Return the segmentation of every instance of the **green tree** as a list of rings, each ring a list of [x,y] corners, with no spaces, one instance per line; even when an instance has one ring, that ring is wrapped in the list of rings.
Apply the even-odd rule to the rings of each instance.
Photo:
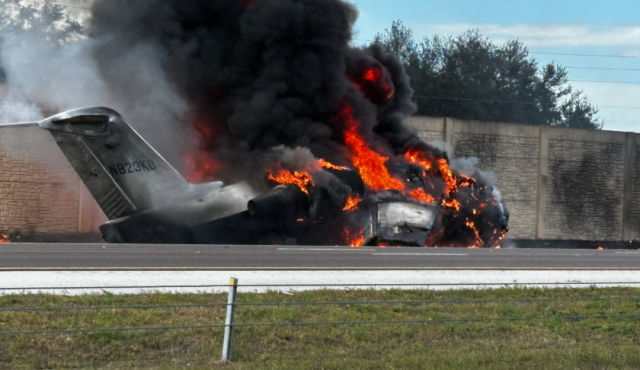
[[[395,20],[390,27],[375,37],[374,41],[399,57],[411,79],[419,114],[430,116],[446,116],[456,118],[559,126],[594,129],[601,129],[604,123],[595,117],[598,111],[583,95],[581,91],[574,90],[568,82],[566,69],[554,62],[541,67],[529,55],[528,49],[517,39],[498,45],[480,35],[478,30],[470,30],[456,37],[428,37],[419,42],[415,41],[412,30]]]
[[[65,7],[51,0],[45,0],[41,2],[30,2],[26,4],[22,3],[18,0],[0,0],[0,38],[3,39],[14,36],[27,34],[43,38],[51,42],[59,44],[63,44],[78,38],[83,34],[83,30],[78,21],[74,19],[66,12]]]
[[[62,45],[77,39],[83,35],[83,29],[79,22],[72,18],[66,11],[64,7],[51,0],[45,0],[41,2],[36,2],[22,3],[18,0],[0,0],[0,48],[3,41],[14,37],[21,36],[33,37],[45,40],[56,45]],[[5,82],[6,78],[5,73],[0,65],[0,83]]]

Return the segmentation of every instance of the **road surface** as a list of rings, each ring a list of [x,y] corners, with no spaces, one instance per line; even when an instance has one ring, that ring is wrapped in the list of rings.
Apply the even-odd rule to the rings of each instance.
[[[640,251],[626,250],[564,250],[542,249],[465,249],[443,248],[376,248],[273,246],[152,245],[110,244],[39,244],[14,243],[0,245],[0,270],[220,270],[385,270],[457,269],[572,270],[604,270],[609,269],[640,270]]]

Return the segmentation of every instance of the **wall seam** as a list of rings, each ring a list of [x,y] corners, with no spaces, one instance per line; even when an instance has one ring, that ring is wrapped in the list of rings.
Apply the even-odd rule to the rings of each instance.
[[[635,134],[631,133],[626,133],[626,141],[624,163],[623,193],[622,196],[622,217],[621,238],[625,241],[631,239],[632,228],[631,221],[631,215],[633,196],[633,184],[635,152]]]
[[[549,141],[549,127],[543,126],[539,126],[539,142],[538,153],[539,157],[538,164],[537,199],[536,214],[536,239],[545,239],[546,233],[545,221],[548,180]]]

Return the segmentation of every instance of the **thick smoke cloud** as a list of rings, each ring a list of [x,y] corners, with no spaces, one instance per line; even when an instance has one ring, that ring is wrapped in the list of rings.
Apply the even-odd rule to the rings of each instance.
[[[222,1],[196,1],[158,0],[132,3],[124,0],[98,1],[94,6],[90,34],[91,39],[105,40],[94,56],[106,81],[129,81],[115,89],[137,89],[139,72],[125,66],[137,63],[135,58],[122,58],[135,54],[137,50],[155,50],[158,60],[174,86],[193,104],[192,120],[202,121],[214,131],[216,139],[207,144],[215,159],[233,170],[219,173],[230,181],[239,181],[258,169],[246,166],[248,161],[261,167],[264,152],[278,145],[307,147],[318,157],[344,164],[343,149],[336,141],[337,129],[330,121],[338,105],[345,99],[353,103],[364,126],[363,132],[382,137],[396,148],[401,148],[416,137],[401,121],[416,109],[410,99],[412,91],[399,63],[376,47],[363,50],[349,47],[353,24],[357,17],[357,11],[350,3],[334,0],[276,1],[260,0],[249,3]],[[355,73],[364,60],[373,65],[385,64],[394,80],[396,100],[382,112],[344,77],[350,72]],[[369,137],[372,142],[381,138]]]

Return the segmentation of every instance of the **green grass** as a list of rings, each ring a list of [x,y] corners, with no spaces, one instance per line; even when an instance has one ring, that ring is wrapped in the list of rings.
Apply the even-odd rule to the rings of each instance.
[[[385,305],[355,304],[296,306],[238,306],[236,323],[433,320],[427,323],[238,328],[234,331],[231,369],[519,369],[640,369],[640,318],[596,318],[567,320],[553,319],[522,321],[462,322],[432,322],[441,319],[586,315],[640,314],[640,298],[633,300],[463,303],[402,303]],[[220,359],[223,328],[160,331],[80,333],[76,334],[0,335],[0,369],[66,369],[70,368],[145,369],[211,368]],[[224,324],[225,307],[201,308],[146,309],[140,310],[121,309],[31,312],[0,312],[0,331],[48,330],[82,328],[204,325]],[[640,297],[640,289],[629,288],[541,289],[504,288],[492,290],[423,291],[384,290],[317,291],[257,294],[239,293],[238,303],[281,302],[390,301],[548,298]],[[138,295],[90,295],[80,296],[24,295],[0,296],[0,308],[105,305],[155,305],[211,303],[226,303],[226,294],[176,294],[151,293]]]

